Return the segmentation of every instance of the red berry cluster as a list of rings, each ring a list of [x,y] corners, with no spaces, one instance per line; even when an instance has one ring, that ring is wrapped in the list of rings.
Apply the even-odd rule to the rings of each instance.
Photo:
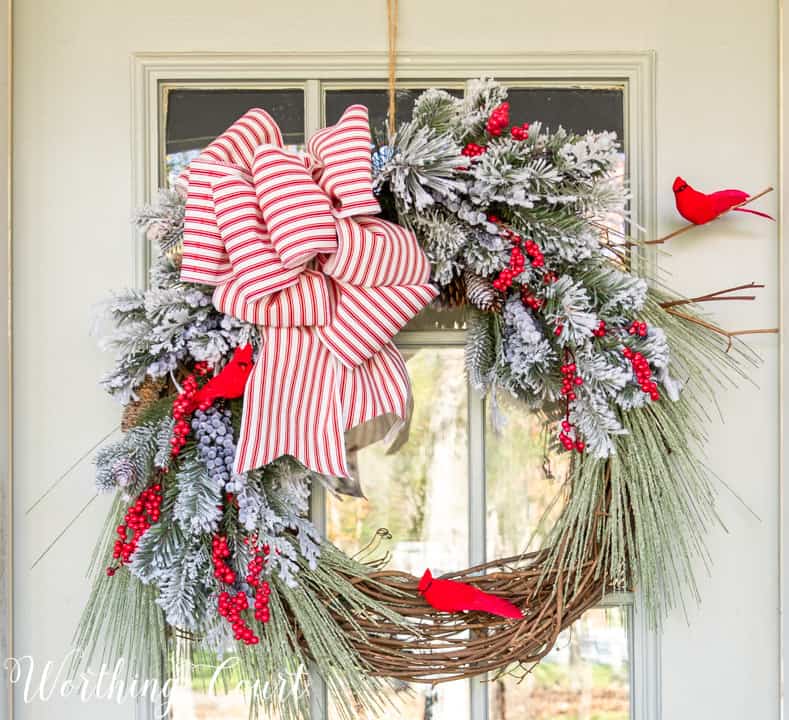
[[[592,331],[593,336],[600,338],[604,337],[606,334],[606,324],[604,320],[600,320],[597,328]]]
[[[262,556],[261,551],[255,543],[252,548],[256,554],[250,562],[247,578],[249,585],[256,588],[255,601],[255,617],[259,622],[266,623],[270,620],[269,601],[271,591],[268,581],[260,581],[260,575],[267,561],[264,557],[269,554],[270,550],[268,545],[262,546]]]
[[[502,293],[512,286],[514,278],[525,270],[525,257],[529,257],[533,267],[544,267],[544,256],[539,246],[531,239],[524,240],[520,235],[508,228],[503,228],[499,231],[501,236],[510,241],[512,245],[509,266],[501,271],[493,283],[494,287]],[[500,219],[494,215],[489,215],[488,219],[490,223],[500,224]]]
[[[125,515],[123,524],[117,526],[116,531],[118,538],[115,542],[113,552],[113,558],[120,561],[120,564],[128,564],[137,548],[138,542],[151,525],[159,521],[160,517],[162,498],[162,486],[156,483],[143,491],[128,509]],[[106,571],[108,576],[113,576],[118,568],[111,566]],[[127,536],[130,530],[132,534],[131,537]]]
[[[545,263],[543,254],[538,244],[533,239],[527,239],[524,244],[524,248],[531,261],[532,267],[543,267]]]
[[[551,271],[547,271],[544,275],[543,280],[544,284],[548,285],[557,282],[559,276],[555,272]]]
[[[486,146],[479,145],[475,143],[468,142],[461,152],[462,155],[471,158],[478,157],[484,154],[487,150]]]
[[[194,375],[190,375],[185,378],[182,391],[177,397],[173,405],[173,417],[176,422],[174,427],[173,436],[170,441],[171,445],[171,456],[176,457],[184,446],[190,431],[190,425],[188,418],[191,414],[194,408],[194,398],[198,391],[198,387],[196,379]]]
[[[195,374],[202,377],[207,375],[210,371],[210,366],[207,362],[203,361],[195,362],[194,369]]]
[[[233,596],[228,591],[224,591],[219,595],[218,604],[218,614],[232,624],[235,639],[243,642],[248,645],[254,645],[259,643],[259,639],[241,616],[241,612],[249,608],[249,602],[247,597],[242,591]]]
[[[647,324],[644,322],[635,321],[634,319],[629,328],[627,332],[631,335],[637,335],[644,338],[647,334]]]
[[[583,378],[578,374],[576,363],[571,361],[562,365],[561,370],[563,376],[561,393],[565,398],[565,418],[562,422],[562,431],[559,435],[559,440],[565,449],[569,451],[575,450],[579,453],[585,451],[585,443],[578,436],[577,431],[569,420],[570,408],[570,403],[576,399],[575,388],[583,385]],[[565,350],[565,359],[570,354]]]
[[[655,401],[659,400],[660,396],[657,385],[654,381],[652,377],[651,369],[647,360],[641,353],[625,347],[623,351],[623,356],[630,361],[637,380],[643,392],[649,395],[651,400]]]
[[[493,110],[486,124],[486,129],[489,135],[496,137],[501,135],[504,129],[508,126],[510,121],[509,112],[510,107],[508,102],[504,101]]]
[[[573,440],[573,435],[577,435],[577,431],[567,417],[561,423],[562,431],[559,436],[559,439],[566,451],[576,450],[577,452],[582,453],[585,449],[585,444],[581,439]]]
[[[576,363],[572,362],[567,364],[562,365],[561,370],[563,376],[561,394],[564,395],[568,402],[574,401],[577,398],[573,388],[583,385],[583,378],[577,372]]]
[[[215,535],[212,544],[212,559],[214,566],[214,575],[216,579],[227,584],[235,583],[236,577],[235,573],[226,561],[231,555],[226,537],[219,535]]]
[[[529,135],[528,133],[529,125],[528,123],[524,123],[519,126],[513,126],[511,129],[511,133],[512,137],[516,140],[521,141],[528,139]]]
[[[492,284],[494,288],[502,292],[506,291],[513,283],[514,278],[521,274],[525,268],[525,257],[520,247],[516,244],[511,251],[510,259],[508,267],[502,270]]]
[[[535,311],[539,310],[545,304],[545,299],[539,298],[526,286],[521,286],[521,300],[525,306]]]

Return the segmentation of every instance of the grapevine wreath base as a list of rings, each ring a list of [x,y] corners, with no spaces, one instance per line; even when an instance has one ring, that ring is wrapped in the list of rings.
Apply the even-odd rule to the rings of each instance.
[[[616,177],[618,144],[611,133],[572,134],[525,123],[511,125],[505,90],[492,80],[480,80],[462,100],[432,89],[417,99],[412,120],[372,153],[366,108],[356,106],[310,140],[303,155],[286,152],[275,121],[262,110],[251,110],[188,165],[179,184],[140,212],[137,222],[161,247],[147,290],[119,293],[108,305],[115,328],[107,340],[119,359],[103,384],[126,404],[122,437],[102,448],[96,459],[98,489],[115,492],[115,502],[94,558],[95,585],[76,639],[85,661],[125,659],[130,676],[170,677],[172,643],[203,663],[235,653],[241,662],[233,671],[251,683],[266,682],[311,663],[324,680],[341,717],[384,703],[392,680],[435,683],[492,673],[527,672],[549,652],[560,633],[611,590],[638,586],[653,620],[694,591],[693,563],[706,558],[703,535],[715,518],[714,493],[702,454],[707,404],[754,357],[743,343],[700,316],[699,302],[735,296],[732,290],[688,300],[626,269],[639,246],[611,217],[626,218],[627,191]],[[352,452],[384,436],[404,442],[411,400],[405,366],[390,338],[438,293],[437,307],[464,307],[467,320],[466,368],[470,382],[485,396],[498,423],[498,397],[512,396],[541,414],[557,448],[573,454],[563,492],[563,510],[542,549],[429,580],[390,569],[375,557],[381,538],[352,559],[323,539],[307,517],[310,485],[319,482],[338,494],[362,495],[353,473]],[[253,695],[251,706],[289,719],[308,716],[306,694]],[[307,382],[302,404],[289,404],[280,388]],[[322,411],[310,399],[331,388]]]

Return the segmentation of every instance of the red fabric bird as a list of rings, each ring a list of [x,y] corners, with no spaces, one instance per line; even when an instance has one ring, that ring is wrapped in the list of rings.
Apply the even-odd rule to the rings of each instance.
[[[439,579],[434,579],[429,569],[423,574],[418,587],[418,591],[432,607],[438,610],[447,612],[472,611],[479,611],[506,618],[520,619],[524,616],[520,609],[508,601],[467,584],[458,581]]]
[[[743,191],[732,189],[723,190],[707,194],[699,192],[693,188],[682,178],[678,176],[673,183],[677,210],[683,218],[694,224],[704,224],[714,219],[727,210],[733,210],[752,214],[772,220],[771,216],[762,212],[743,207],[734,207],[748,199],[749,195]]]
[[[197,392],[194,398],[194,406],[206,410],[218,398],[232,399],[241,397],[244,393],[245,385],[253,367],[252,357],[253,351],[251,344],[236,348],[231,359],[222,370]]]

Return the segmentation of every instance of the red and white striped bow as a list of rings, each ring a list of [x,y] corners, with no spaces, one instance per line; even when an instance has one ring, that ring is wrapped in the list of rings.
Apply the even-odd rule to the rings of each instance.
[[[262,341],[260,354],[247,384],[235,468],[240,473],[266,464],[283,455],[292,455],[309,468],[324,475],[349,477],[344,434],[382,415],[394,426],[407,418],[411,390],[404,360],[390,339],[437,294],[429,282],[430,266],[411,231],[370,215],[381,211],[372,189],[368,111],[364,106],[349,107],[336,125],[322,129],[308,140],[306,155],[285,151],[279,127],[263,109],[250,110],[192,161],[180,180],[187,188],[181,279],[215,286],[214,303],[219,310],[260,326]]]

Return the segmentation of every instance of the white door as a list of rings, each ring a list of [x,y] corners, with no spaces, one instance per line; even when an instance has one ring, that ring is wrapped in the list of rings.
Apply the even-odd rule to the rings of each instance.
[[[61,476],[118,422],[118,407],[101,393],[96,380],[109,365],[89,334],[92,308],[113,288],[142,282],[149,254],[128,226],[133,205],[166,180],[166,160],[192,148],[173,117],[178,103],[219,102],[219,92],[279,92],[293,123],[293,143],[331,116],[333,105],[351,98],[379,102],[385,82],[386,3],[293,0],[281,6],[248,0],[114,3],[26,0],[14,4],[14,403],[13,654],[35,659],[37,683],[48,661],[57,673],[88,591],[84,573],[109,502],[93,498],[91,463],[86,459]],[[703,187],[736,185],[755,190],[778,181],[778,4],[768,1],[671,3],[621,2],[531,4],[503,0],[487,4],[441,0],[433,3],[401,2],[400,37],[403,89],[439,84],[462,92],[464,79],[493,72],[523,93],[524,102],[557,102],[566,90],[591,103],[609,92],[606,117],[621,124],[639,220],[653,234],[677,226],[670,186],[675,174],[687,174]],[[702,604],[671,615],[657,643],[628,597],[610,600],[615,609],[594,610],[574,640],[591,632],[608,639],[605,662],[555,656],[556,676],[528,680],[526,701],[514,689],[473,683],[418,700],[419,719],[429,705],[434,718],[510,720],[517,717],[702,718],[779,717],[779,532],[778,339],[758,334],[752,342],[764,358],[755,383],[718,394],[726,424],[710,414],[710,464],[733,493],[721,491],[720,512],[728,530],[710,533],[711,573],[700,572]],[[777,325],[778,282],[776,228],[744,218],[701,230],[670,246],[671,255],[658,259],[676,287],[691,296],[753,279],[769,284],[757,302],[715,307],[717,322],[732,329]],[[467,517],[447,531],[446,517],[425,517],[403,529],[395,562],[406,566],[427,544],[465,546],[472,561],[507,537],[497,505],[495,467],[477,468],[485,442],[479,403],[460,386],[450,388],[456,403],[445,411],[469,418],[450,445],[433,451],[433,463],[455,463],[465,478],[450,515]],[[135,703],[82,702],[76,697],[26,698],[22,683],[13,686],[15,720],[146,717],[147,708]],[[457,377],[456,334],[417,333],[402,339],[426,392]],[[326,508],[327,528],[338,540],[353,541],[364,512]],[[175,712],[175,719],[232,717],[226,705],[207,710],[190,694]],[[392,523],[391,517],[376,517],[368,522]]]

